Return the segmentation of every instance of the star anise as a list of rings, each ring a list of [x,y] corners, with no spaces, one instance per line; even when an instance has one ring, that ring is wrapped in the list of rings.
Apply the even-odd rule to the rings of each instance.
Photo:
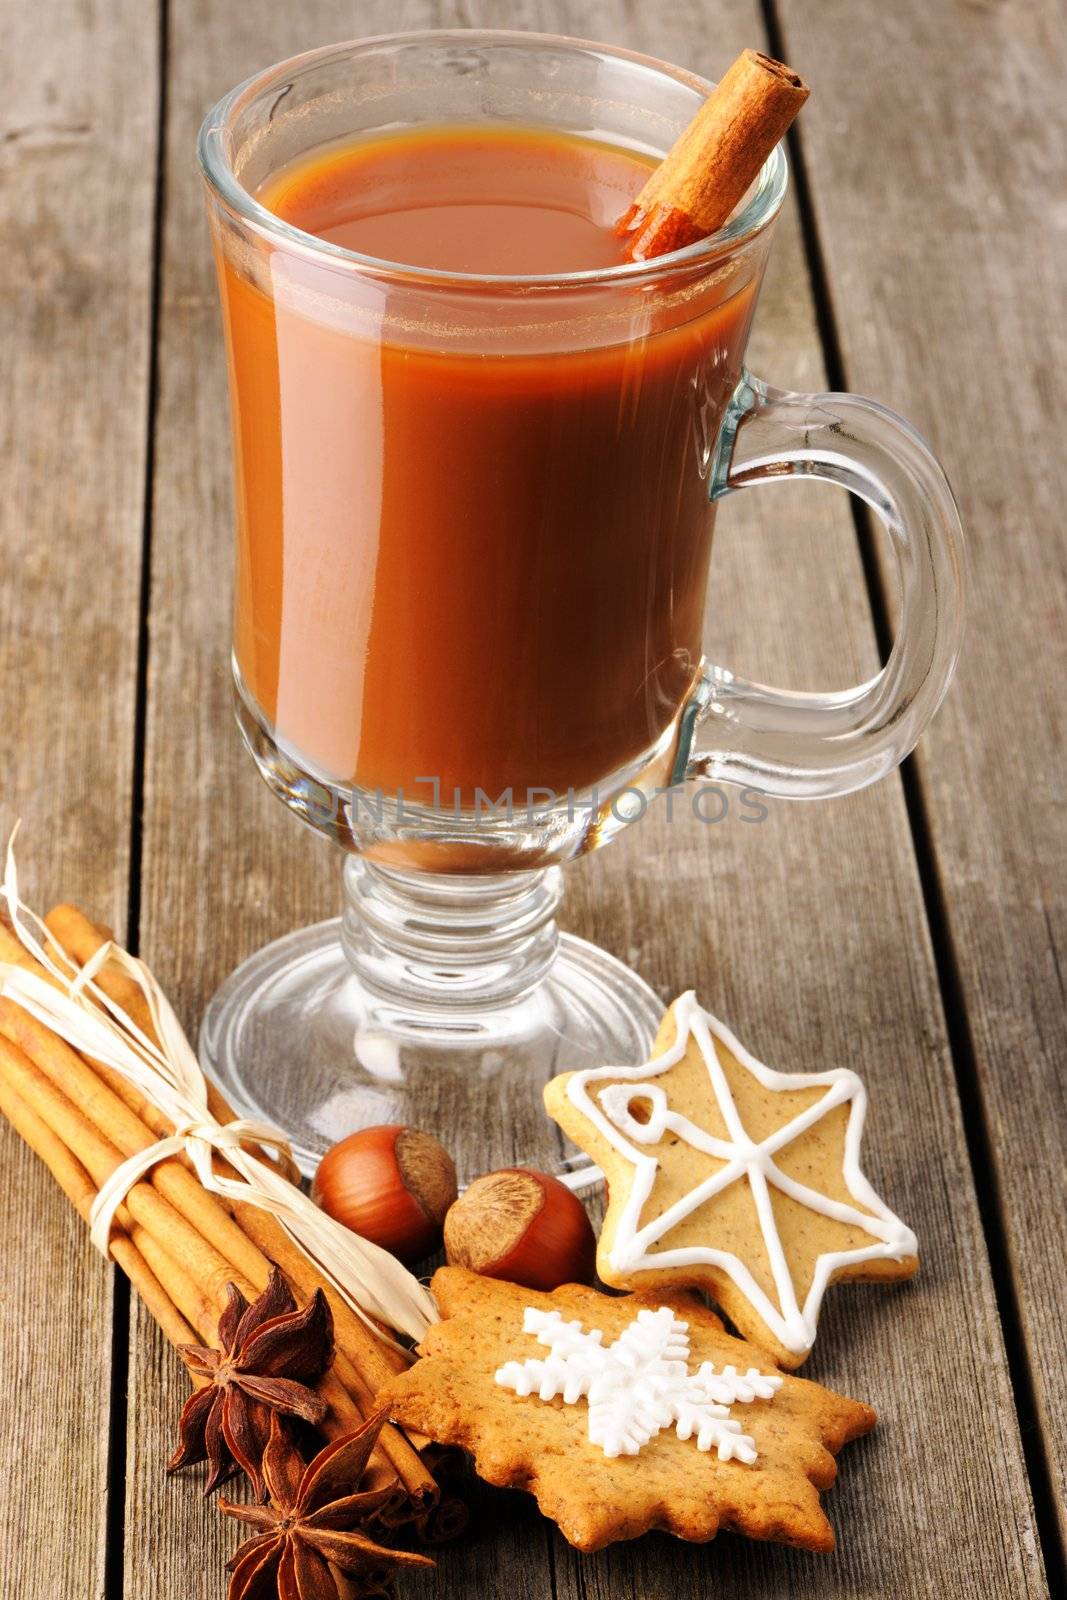
[[[328,1368],[333,1352],[332,1312],[320,1290],[300,1311],[280,1272],[275,1268],[263,1293],[250,1306],[233,1283],[227,1286],[228,1303],[217,1324],[221,1351],[193,1345],[179,1347],[179,1353],[191,1374],[208,1381],[187,1399],[180,1421],[181,1441],[167,1468],[168,1473],[207,1458],[211,1468],[204,1492],[208,1496],[239,1466],[249,1477],[260,1500],[267,1494],[260,1468],[272,1413],[281,1412],[315,1425],[323,1420],[328,1406],[309,1385]]]
[[[435,1565],[424,1555],[383,1547],[357,1529],[393,1494],[393,1485],[358,1493],[359,1484],[386,1415],[384,1411],[369,1419],[359,1430],[329,1444],[305,1467],[286,1425],[277,1413],[271,1415],[269,1436],[262,1463],[271,1503],[267,1505],[239,1505],[220,1499],[220,1510],[259,1531],[238,1550],[227,1566],[232,1575],[227,1600],[339,1600],[351,1591],[343,1579],[337,1580],[333,1569],[356,1579],[359,1592],[388,1592],[393,1567]]]

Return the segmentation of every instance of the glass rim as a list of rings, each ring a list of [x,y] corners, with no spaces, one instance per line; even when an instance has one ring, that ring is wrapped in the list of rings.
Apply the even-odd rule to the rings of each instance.
[[[712,263],[757,236],[775,219],[784,200],[788,182],[788,165],[782,144],[777,145],[761,168],[752,193],[742,210],[714,233],[690,245],[651,260],[623,262],[606,267],[551,274],[485,274],[445,271],[363,254],[304,231],[271,212],[236,178],[223,145],[236,113],[254,96],[262,93],[297,67],[355,49],[414,41],[462,43],[494,41],[575,47],[644,66],[706,96],[715,85],[696,74],[626,48],[567,36],[518,30],[428,29],[375,35],[318,47],[287,58],[246,78],[220,99],[204,117],[197,139],[198,160],[205,180],[216,197],[242,221],[289,248],[390,279],[407,279],[441,287],[513,289],[563,288],[640,282]]]

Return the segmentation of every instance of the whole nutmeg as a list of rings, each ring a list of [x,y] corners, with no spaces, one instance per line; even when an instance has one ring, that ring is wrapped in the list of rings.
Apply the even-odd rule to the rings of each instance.
[[[449,1153],[431,1134],[403,1125],[383,1125],[361,1129],[335,1144],[321,1160],[312,1185],[312,1198],[329,1215],[354,1232],[388,1250],[406,1264],[417,1262],[440,1247],[444,1217],[457,1196],[456,1170]]]
[[[548,1291],[568,1282],[590,1283],[595,1270],[596,1236],[583,1206],[571,1190],[555,1178],[535,1170],[514,1168],[496,1171],[475,1180],[449,1210],[443,1226],[447,1261],[490,1277],[507,1280],[532,1289]]]

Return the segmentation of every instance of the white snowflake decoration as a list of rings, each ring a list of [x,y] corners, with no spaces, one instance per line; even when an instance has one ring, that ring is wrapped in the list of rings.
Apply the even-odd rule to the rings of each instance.
[[[643,1308],[613,1344],[604,1348],[602,1330],[583,1331],[580,1321],[565,1322],[558,1311],[525,1310],[522,1328],[550,1351],[548,1357],[506,1362],[495,1374],[496,1382],[522,1396],[534,1395],[546,1402],[560,1395],[566,1405],[587,1397],[589,1412],[589,1439],[611,1457],[634,1455],[664,1428],[674,1427],[680,1440],[694,1439],[701,1452],[716,1449],[720,1461],[735,1459],[751,1465],[757,1458],[755,1442],[729,1414],[731,1404],[773,1399],[783,1379],[751,1368],[742,1376],[729,1364],[717,1372],[712,1362],[703,1362],[694,1374],[689,1371],[690,1348],[687,1325],[665,1307],[654,1312]]]

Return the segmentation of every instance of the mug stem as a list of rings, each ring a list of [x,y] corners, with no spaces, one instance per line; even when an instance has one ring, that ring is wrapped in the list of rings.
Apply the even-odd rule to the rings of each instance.
[[[563,891],[560,869],[474,876],[452,876],[407,872],[385,867],[352,855],[343,868],[344,903],[341,940],[347,957],[367,994],[402,1005],[407,1012],[424,1013],[427,1022],[509,1006],[531,994],[547,976],[556,957],[559,939],[555,916]]]
[[[200,1034],[200,1062],[239,1114],[270,1123],[288,1133],[296,1161],[308,1176],[328,1146],[359,1127],[398,1123],[439,1131],[453,1153],[463,1182],[493,1168],[523,1162],[547,1171],[572,1168],[556,1127],[540,1108],[540,1087],[558,1072],[647,1059],[664,1004],[640,977],[608,953],[555,928],[562,876],[557,869],[476,877],[405,873],[355,856],[345,864],[345,914],[284,936],[250,955],[215,993]]]

